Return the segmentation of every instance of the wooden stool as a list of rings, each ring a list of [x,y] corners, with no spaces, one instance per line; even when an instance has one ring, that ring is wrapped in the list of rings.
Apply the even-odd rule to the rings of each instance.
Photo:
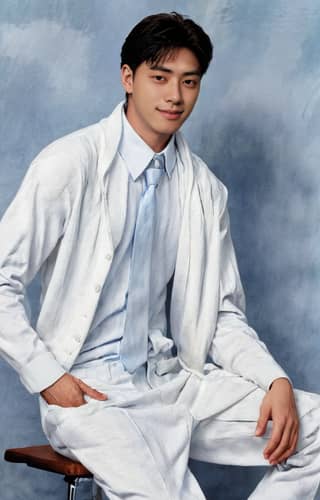
[[[67,500],[75,500],[77,486],[80,478],[92,478],[92,474],[80,463],[69,459],[55,452],[50,445],[43,445],[30,447],[7,449],[5,452],[4,459],[9,462],[24,463],[31,467],[65,475],[64,479],[68,485]]]

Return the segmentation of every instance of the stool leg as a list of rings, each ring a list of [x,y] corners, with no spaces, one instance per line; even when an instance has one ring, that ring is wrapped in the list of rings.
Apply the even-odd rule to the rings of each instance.
[[[67,500],[76,500],[76,493],[78,482],[78,478],[75,478],[65,477],[65,481],[68,483],[68,487]]]
[[[68,484],[68,493],[67,500],[75,500],[76,486],[75,484],[69,483]]]

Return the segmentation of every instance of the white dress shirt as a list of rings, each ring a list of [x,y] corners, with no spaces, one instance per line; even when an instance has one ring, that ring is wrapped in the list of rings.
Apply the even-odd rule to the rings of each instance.
[[[102,358],[109,359],[119,359],[122,335],[124,330],[132,246],[137,213],[140,200],[146,187],[144,173],[155,153],[134,130],[122,111],[122,135],[118,152],[111,167],[107,196],[111,232],[114,245],[114,256],[107,279],[104,284],[96,312],[89,333],[75,362],[75,366]],[[166,332],[167,328],[165,305],[167,284],[174,272],[181,219],[181,210],[179,192],[179,186],[174,168],[177,160],[176,155],[175,139],[173,135],[168,144],[159,154],[164,153],[166,175],[162,176],[156,191],[156,212],[151,267],[150,300],[150,328]],[[119,182],[126,182],[128,186],[125,218],[123,224],[119,226]]]

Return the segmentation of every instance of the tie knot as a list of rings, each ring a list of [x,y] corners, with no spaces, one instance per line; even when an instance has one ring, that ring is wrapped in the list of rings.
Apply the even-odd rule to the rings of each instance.
[[[147,186],[153,185],[157,186],[159,182],[161,176],[164,172],[165,171],[164,166],[165,168],[165,159],[164,154],[155,154],[151,162],[149,167],[145,171]]]
[[[154,167],[160,169],[164,169],[165,165],[165,158],[163,153],[161,154],[155,154],[153,158],[153,162],[152,163]]]

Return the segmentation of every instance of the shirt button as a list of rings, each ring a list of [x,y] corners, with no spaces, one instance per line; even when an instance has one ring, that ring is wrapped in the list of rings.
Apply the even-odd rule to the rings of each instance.
[[[99,293],[101,290],[101,286],[97,284],[94,288],[96,293]]]

